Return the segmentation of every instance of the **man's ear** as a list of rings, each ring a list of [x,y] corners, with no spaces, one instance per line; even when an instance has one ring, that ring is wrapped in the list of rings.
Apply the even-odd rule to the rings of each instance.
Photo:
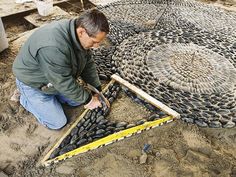
[[[78,37],[82,37],[83,33],[86,32],[84,28],[78,27],[76,30]]]

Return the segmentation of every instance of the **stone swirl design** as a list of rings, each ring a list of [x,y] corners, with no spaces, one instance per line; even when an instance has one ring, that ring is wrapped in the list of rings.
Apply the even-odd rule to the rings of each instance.
[[[123,0],[98,8],[109,18],[111,29],[108,38],[110,42],[110,47],[106,48],[103,47],[93,52],[95,61],[102,77],[108,79],[112,73],[117,73],[122,77],[144,90],[151,95],[166,104],[180,113],[182,120],[204,127],[234,127],[236,122],[236,29],[236,12],[228,12],[219,8],[203,4],[195,1],[188,0]]]

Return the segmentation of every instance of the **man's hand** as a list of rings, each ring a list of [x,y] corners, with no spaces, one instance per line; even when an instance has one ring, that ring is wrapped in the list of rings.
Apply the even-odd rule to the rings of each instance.
[[[92,98],[90,102],[84,106],[85,109],[89,109],[92,110],[98,107],[102,107],[102,106],[101,102],[100,102],[98,97],[96,96],[92,96]]]
[[[108,98],[103,97],[102,100],[98,98],[100,97],[99,94],[94,94],[93,96],[97,97],[100,101],[101,100],[102,107],[103,107],[107,108],[105,107],[110,108],[110,104],[108,100],[106,99]],[[104,106],[104,104],[105,104],[105,105]]]

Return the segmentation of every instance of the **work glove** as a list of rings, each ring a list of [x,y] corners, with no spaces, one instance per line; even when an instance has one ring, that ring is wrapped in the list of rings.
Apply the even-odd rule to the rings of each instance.
[[[98,97],[96,96],[92,96],[92,98],[89,103],[84,106],[85,109],[89,109],[92,110],[98,107],[102,107],[102,105]]]

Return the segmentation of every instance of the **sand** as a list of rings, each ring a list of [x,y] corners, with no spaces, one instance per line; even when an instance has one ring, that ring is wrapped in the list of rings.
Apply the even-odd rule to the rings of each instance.
[[[233,177],[236,176],[236,128],[230,129],[218,129],[200,128],[195,125],[185,123],[179,120],[168,124],[125,139],[111,145],[82,154],[76,156],[59,163],[46,168],[40,166],[40,161],[54,143],[60,138],[82,111],[82,108],[73,108],[66,106],[65,110],[70,122],[67,126],[60,131],[54,131],[46,129],[37,122],[33,115],[26,111],[17,103],[11,102],[9,99],[15,88],[15,79],[11,70],[12,64],[19,48],[25,39],[21,38],[10,45],[10,48],[0,54],[0,140],[1,144],[0,149],[0,168],[5,174],[15,177],[68,177],[137,177],[156,177],[191,176],[202,177],[229,176]],[[123,120],[127,117],[132,121],[131,115],[136,118],[145,117],[147,113],[143,108],[137,109],[139,106],[130,104],[130,100],[125,97],[120,97],[113,105],[111,116],[115,117],[115,120]],[[146,163],[140,164],[139,160],[143,146],[147,143],[151,145],[150,151],[147,153],[148,157]]]

